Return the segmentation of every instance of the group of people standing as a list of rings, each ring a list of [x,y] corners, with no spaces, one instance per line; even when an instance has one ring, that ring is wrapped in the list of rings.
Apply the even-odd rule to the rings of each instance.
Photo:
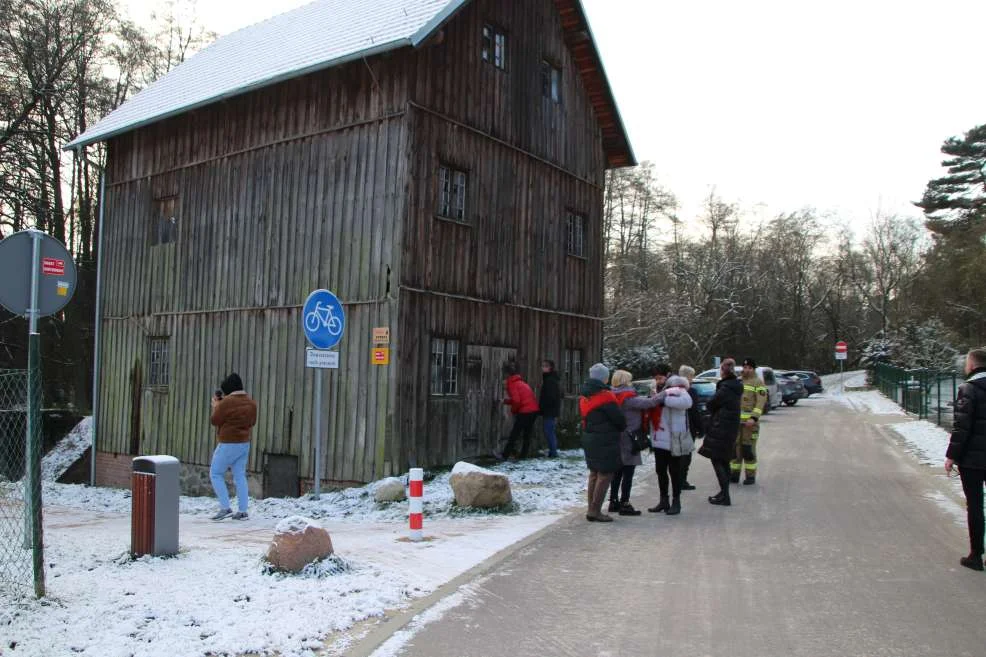
[[[632,374],[621,369],[613,373],[602,363],[590,367],[589,377],[582,389],[579,408],[583,423],[582,443],[589,472],[587,521],[610,522],[614,519],[602,510],[608,491],[610,496],[609,512],[625,516],[641,515],[629,502],[635,468],[643,463],[642,453],[649,450],[653,453],[659,484],[660,501],[647,511],[675,515],[681,514],[681,491],[696,489],[687,480],[696,438],[704,437],[699,454],[711,460],[720,488],[708,501],[714,505],[731,506],[729,483],[738,482],[742,471],[747,473],[743,484],[752,485],[756,480],[756,443],[759,437],[759,421],[766,404],[766,388],[756,375],[756,364],[750,359],[744,362],[741,379],[737,374],[735,360],[726,358],[722,363],[715,396],[707,403],[708,421],[698,412],[698,396],[690,386],[696,370],[682,365],[677,375],[671,375],[671,368],[663,364],[654,371],[654,391],[648,396],[640,395],[631,384]]]

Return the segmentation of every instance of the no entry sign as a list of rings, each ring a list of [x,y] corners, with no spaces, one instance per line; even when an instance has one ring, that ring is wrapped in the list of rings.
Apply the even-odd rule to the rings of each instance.
[[[842,341],[836,342],[835,351],[835,356],[836,360],[847,360],[848,344]]]

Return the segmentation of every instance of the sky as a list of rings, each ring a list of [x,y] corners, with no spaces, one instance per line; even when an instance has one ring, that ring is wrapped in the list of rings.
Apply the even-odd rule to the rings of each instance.
[[[962,27],[986,25],[985,0],[851,0],[802,1],[780,0],[582,0],[638,161],[653,161],[660,181],[680,199],[679,216],[687,221],[699,216],[703,200],[713,188],[727,201],[738,203],[747,215],[760,219],[809,207],[860,232],[877,212],[921,216],[911,203],[920,199],[928,180],[941,174],[941,142],[986,121],[986,83],[981,82],[986,50],[976,32]],[[202,24],[221,35],[306,3],[297,0],[243,0],[201,0],[196,11]],[[153,3],[128,0],[134,19],[146,18]]]

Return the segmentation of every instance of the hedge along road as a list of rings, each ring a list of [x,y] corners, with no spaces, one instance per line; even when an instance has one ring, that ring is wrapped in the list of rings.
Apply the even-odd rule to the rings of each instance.
[[[677,517],[649,514],[604,525],[586,522],[578,516],[562,522],[459,593],[443,614],[430,613],[431,622],[378,650],[376,656],[406,655],[410,657],[569,656],[770,657],[925,656],[930,654],[981,657],[986,649],[986,628],[982,621],[986,576],[958,567],[958,558],[967,551],[966,529],[929,497],[941,497],[943,482],[902,450],[884,424],[907,419],[865,415],[833,400],[812,398],[791,409],[782,409],[766,417],[761,440],[761,473],[756,487],[735,486],[732,508],[713,507],[705,500],[715,486],[709,462],[697,456],[693,472],[698,491],[684,493],[683,514]],[[638,508],[653,504],[654,486],[647,485],[635,499]],[[638,478],[655,479],[652,471],[638,472]]]

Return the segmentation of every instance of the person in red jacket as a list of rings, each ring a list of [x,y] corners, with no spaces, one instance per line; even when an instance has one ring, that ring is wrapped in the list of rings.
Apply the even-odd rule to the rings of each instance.
[[[540,409],[532,388],[522,379],[516,364],[508,364],[504,369],[506,376],[505,384],[506,396],[503,403],[509,406],[514,417],[513,427],[502,452],[496,456],[502,460],[513,456],[515,443],[519,437],[523,437],[519,458],[527,458],[530,446],[534,425]]]

